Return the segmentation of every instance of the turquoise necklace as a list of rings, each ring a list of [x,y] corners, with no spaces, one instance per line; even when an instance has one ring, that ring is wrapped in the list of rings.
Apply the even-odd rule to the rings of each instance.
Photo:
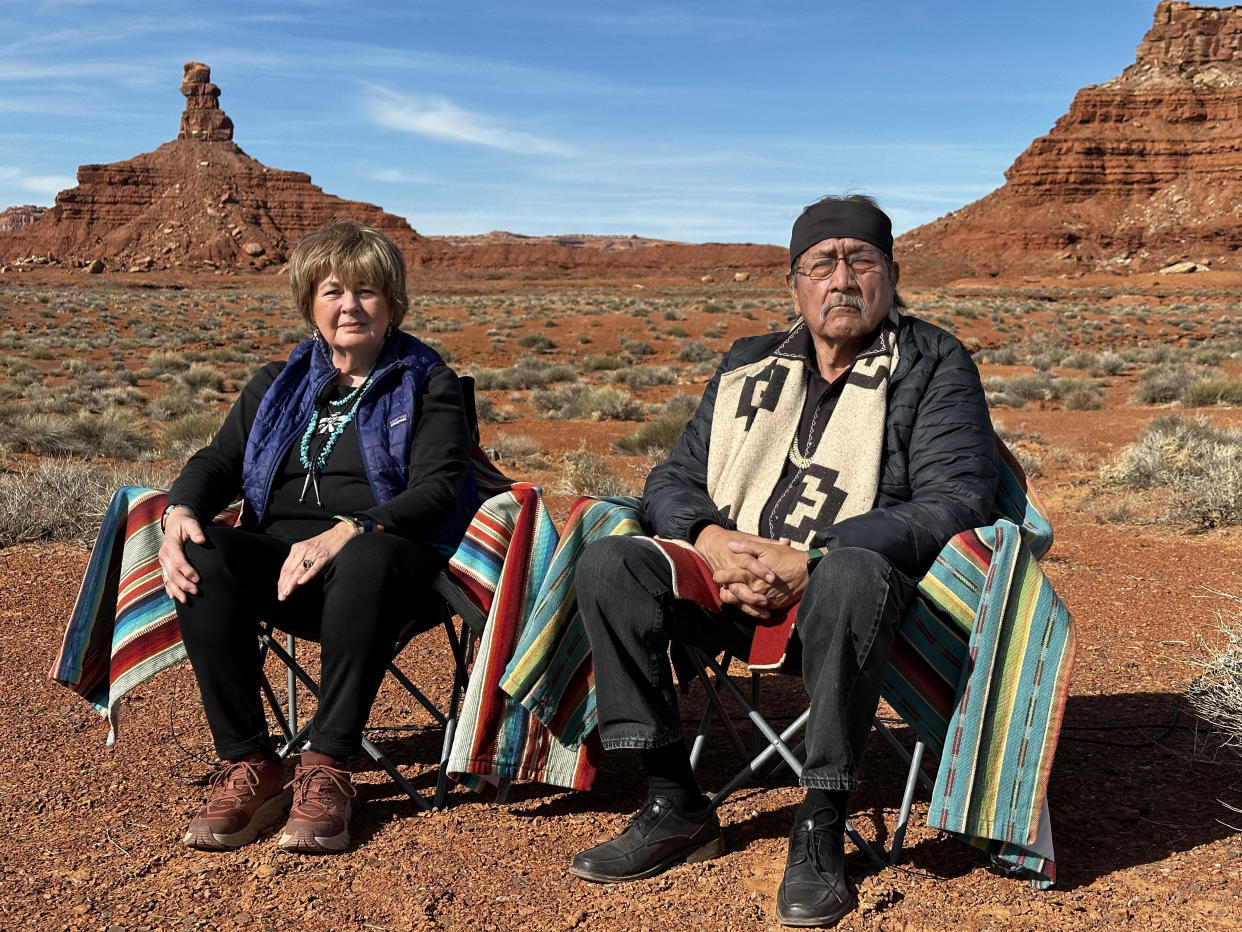
[[[331,429],[329,435],[312,461],[310,454],[310,443],[319,426],[321,416],[319,406],[313,406],[310,418],[301,438],[299,449],[299,461],[307,473],[298,502],[303,504],[308,487],[313,487],[316,505],[322,507],[319,490],[318,479],[338,439],[355,416],[359,407],[364,393],[373,380],[374,361],[363,382],[350,392],[338,399],[329,400],[328,405],[339,408],[349,405],[348,409],[341,413],[330,415]]]

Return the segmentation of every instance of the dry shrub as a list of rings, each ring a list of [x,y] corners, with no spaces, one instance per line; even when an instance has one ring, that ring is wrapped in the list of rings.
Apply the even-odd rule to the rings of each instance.
[[[623,355],[587,355],[582,361],[582,368],[586,371],[608,371],[620,369],[629,364]]]
[[[477,391],[527,389],[545,386],[552,383],[577,380],[578,372],[573,366],[563,363],[552,363],[529,356],[522,356],[514,365],[504,369],[495,369],[483,367],[470,367],[466,374],[475,377]]]
[[[530,437],[522,435],[513,435],[497,431],[486,449],[489,457],[500,463],[533,466],[542,465],[541,455],[542,449],[538,441]]]
[[[514,420],[516,415],[511,407],[498,408],[493,400],[487,396],[479,394],[475,396],[476,418],[481,423],[500,423]]]
[[[182,352],[153,351],[149,356],[146,369],[152,374],[184,372],[190,368],[190,364]]]
[[[688,362],[698,362],[716,359],[721,355],[699,340],[691,340],[682,344],[676,356],[679,361]]]
[[[1203,529],[1242,523],[1242,471],[1237,468],[1242,459],[1242,430],[1216,430],[1206,418],[1192,419],[1169,415],[1150,421],[1135,443],[1123,449],[1116,463],[1105,469],[1105,478],[1121,486],[1144,489],[1169,489],[1173,499],[1164,517],[1170,523],[1190,523]]]
[[[643,416],[643,406],[626,391],[608,387],[591,389],[584,386],[576,385],[533,392],[530,404],[540,416],[558,420],[586,418],[594,420],[640,420]]]
[[[556,344],[551,338],[544,334],[540,333],[534,333],[525,335],[519,338],[517,342],[518,346],[529,349],[542,353],[547,352],[556,348]]]
[[[633,390],[638,390],[652,386],[673,384],[678,379],[676,370],[668,366],[639,366],[624,369],[615,373],[612,379],[614,383],[622,384]]]
[[[223,412],[205,411],[183,416],[165,427],[162,435],[163,451],[168,458],[181,461],[210,442],[225,420]]]
[[[171,382],[166,385],[164,393],[150,402],[148,406],[148,411],[151,417],[159,421],[169,421],[195,414],[202,413],[208,409],[207,403],[198,397],[188,385],[178,382]]]
[[[1102,400],[1098,390],[1093,386],[1086,385],[1075,388],[1067,393],[1064,399],[1064,405],[1067,410],[1099,410],[1102,406]]]
[[[5,417],[6,445],[15,450],[46,456],[104,457],[121,460],[134,460],[153,447],[150,438],[128,415],[117,409],[106,409],[98,414],[81,410],[71,414],[53,414],[41,412],[21,412],[11,418]]]
[[[145,468],[106,466],[88,461],[69,459],[51,459],[19,466],[13,471],[0,474],[0,549],[17,543],[52,540],[89,542],[94,539],[111,497],[117,488],[127,485],[166,487],[173,476]]]
[[[1132,400],[1139,404],[1166,404],[1177,400],[1187,386],[1206,377],[1208,372],[1201,367],[1188,367],[1179,361],[1158,365],[1149,369],[1141,375]]]
[[[568,455],[558,483],[558,490],[565,493],[598,497],[622,495],[639,495],[642,485],[609,468],[605,458],[584,449]]]
[[[225,391],[226,378],[225,374],[213,366],[198,364],[194,364],[187,370],[177,375],[176,380],[184,385],[191,391],[196,393],[206,390],[221,392]]]
[[[1181,392],[1178,401],[1186,407],[1219,406],[1235,406],[1242,405],[1242,381],[1233,380],[1223,376],[1210,376],[1188,384]]]
[[[1215,730],[1224,746],[1242,755],[1242,597],[1220,593],[1235,604],[1232,615],[1217,611],[1217,635],[1210,641],[1202,639],[1197,655],[1191,660],[1202,670],[1186,689],[1186,696],[1195,714]]]
[[[1099,355],[1096,365],[1089,370],[1089,374],[1094,376],[1101,375],[1118,375],[1126,369],[1128,364],[1121,355],[1111,352],[1104,352]]]
[[[1000,406],[1023,407],[1027,401],[1034,400],[1050,401],[1054,398],[1053,387],[1054,377],[1048,373],[1039,373],[1007,379],[996,377],[989,377],[982,382],[986,392],[987,401],[990,406]]]
[[[697,404],[697,400],[684,394],[678,394],[669,399],[655,418],[645,423],[631,436],[621,438],[614,442],[613,449],[618,453],[664,456],[669,453],[680,437]]]

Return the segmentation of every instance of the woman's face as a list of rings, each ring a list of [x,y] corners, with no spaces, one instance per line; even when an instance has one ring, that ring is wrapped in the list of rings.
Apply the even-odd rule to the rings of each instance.
[[[314,321],[322,337],[333,351],[334,359],[339,368],[342,362],[354,361],[355,368],[359,361],[365,369],[376,357],[383,344],[391,319],[391,314],[387,300],[378,288],[368,283],[359,284],[352,290],[345,288],[335,273],[330,273],[316,285],[312,311]]]

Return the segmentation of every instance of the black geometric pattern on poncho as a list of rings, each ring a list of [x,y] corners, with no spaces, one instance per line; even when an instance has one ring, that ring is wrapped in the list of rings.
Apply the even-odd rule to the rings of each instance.
[[[848,383],[865,389],[876,390],[889,378],[889,367],[885,365],[879,367],[870,375],[856,367],[848,377]]]
[[[813,463],[797,478],[801,488],[792,506],[783,517],[781,535],[795,541],[807,540],[812,530],[831,526],[846,499],[846,491],[836,486],[836,481],[839,475],[837,471],[820,464]]]
[[[773,363],[754,375],[746,378],[743,384],[735,417],[745,419],[745,430],[750,429],[759,410],[774,411],[779,400],[788,371],[786,367],[778,364],[774,359]]]

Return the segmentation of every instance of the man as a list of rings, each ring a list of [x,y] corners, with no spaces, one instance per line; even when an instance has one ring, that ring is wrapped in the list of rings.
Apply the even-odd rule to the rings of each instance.
[[[851,910],[855,899],[844,874],[844,830],[848,794],[858,787],[859,771],[895,629],[911,604],[917,582],[954,533],[987,523],[996,483],[996,448],[978,372],[964,346],[950,333],[902,314],[890,221],[869,196],[827,197],[804,210],[793,226],[787,282],[798,320],[788,332],[743,338],[729,350],[672,453],[647,479],[640,513],[651,535],[689,542],[712,570],[724,608],[715,615],[674,596],[669,562],[642,538],[611,537],[588,546],[576,570],[578,600],[592,648],[601,739],[606,749],[638,748],[648,778],[649,799],[621,836],[578,854],[570,872],[589,881],[616,882],[652,876],[678,863],[705,860],[723,852],[720,825],[690,768],[667,653],[670,640],[746,654],[756,624],[797,601],[795,633],[811,710],[806,734],[805,797],[796,813],[777,905],[781,923],[800,926],[831,925]]]

